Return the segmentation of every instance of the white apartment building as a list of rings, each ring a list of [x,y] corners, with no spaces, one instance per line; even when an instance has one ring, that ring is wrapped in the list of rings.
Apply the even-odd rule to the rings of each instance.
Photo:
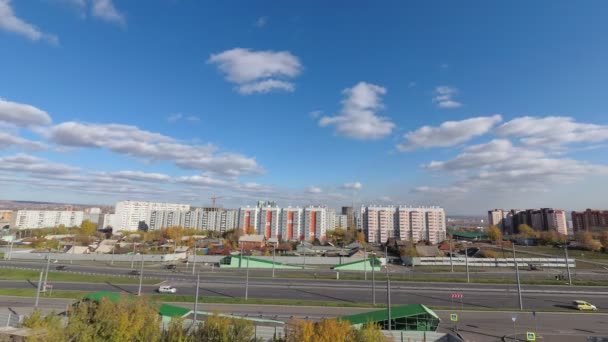
[[[304,234],[302,228],[303,212],[303,208],[295,208],[289,207],[282,209],[281,218],[281,235],[282,239],[290,241],[295,240],[300,240],[304,239]]]
[[[55,227],[62,225],[66,227],[81,226],[84,216],[84,211],[64,211],[42,210],[20,210],[16,212],[15,221],[15,227],[18,229],[35,229]]]
[[[327,214],[326,223],[327,226],[326,227],[327,230],[331,230],[335,229],[336,221],[336,210],[331,208],[327,208],[326,210]]]
[[[337,228],[347,229],[348,227],[348,216],[343,214],[337,214],[335,217],[335,222],[334,229]]]
[[[493,225],[499,228],[502,232],[507,233],[513,233],[513,211],[501,209],[495,209],[488,211],[488,224]]]
[[[102,220],[101,228],[114,227],[115,223],[115,214],[104,214]]]
[[[567,223],[566,212],[563,210],[554,210],[553,213],[549,219],[551,222],[548,223],[549,227],[554,227],[557,232],[564,235],[568,235],[568,227]]]
[[[183,204],[163,203],[136,201],[121,201],[116,203],[115,210],[115,214],[114,231],[137,231],[140,222],[142,221],[150,225],[151,215],[153,211],[179,211],[181,212],[190,210],[190,205]]]
[[[368,242],[375,243],[384,243],[390,238],[396,238],[403,240],[416,242],[424,240],[428,241],[432,243],[437,243],[444,240],[446,236],[446,222],[445,213],[442,208],[434,207],[409,207],[403,206],[397,207],[361,206],[362,228],[367,238]]]
[[[275,237],[276,239],[281,237],[281,208],[267,206],[260,208],[260,223],[257,232],[257,234],[263,235],[267,238]]]
[[[260,208],[256,207],[251,207],[243,207],[239,209],[239,213],[238,228],[246,232],[250,228],[254,228],[255,232],[259,232],[259,214]]]
[[[310,206],[303,209],[303,233],[305,240],[313,240],[316,238],[323,241],[326,237],[327,225],[327,207],[318,207]]]

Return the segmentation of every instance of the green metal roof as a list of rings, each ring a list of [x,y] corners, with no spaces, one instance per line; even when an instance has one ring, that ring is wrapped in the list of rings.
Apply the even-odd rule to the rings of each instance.
[[[161,316],[174,317],[182,317],[188,314],[193,311],[182,307],[174,306],[166,304],[161,304],[158,311]]]
[[[436,319],[440,319],[435,313],[424,305],[420,304],[410,304],[412,305],[394,306],[391,307],[391,319],[396,319],[405,317],[409,317],[421,315],[429,315]],[[388,320],[388,309],[383,309],[381,310],[341,317],[338,319],[350,322],[353,325],[380,322]]]
[[[488,238],[488,234],[481,232],[470,232],[452,231],[447,231],[449,235],[467,238]]]
[[[256,258],[252,257],[236,255],[229,255],[229,257],[240,259],[242,258],[243,262],[244,261],[248,260],[253,261],[268,264],[283,265],[287,266],[291,266],[293,265],[289,265],[279,262],[275,262],[267,260],[261,259]]]
[[[112,302],[118,302],[121,298],[121,294],[116,292],[104,291],[100,291],[98,292],[92,293],[85,296],[84,299],[99,302],[103,299],[101,298],[106,298]]]

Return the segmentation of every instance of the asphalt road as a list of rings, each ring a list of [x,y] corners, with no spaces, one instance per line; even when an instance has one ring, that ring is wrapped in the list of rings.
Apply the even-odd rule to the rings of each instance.
[[[539,341],[564,342],[588,341],[587,337],[591,336],[600,337],[608,337],[608,315],[604,314],[550,313],[541,312],[536,314],[504,311],[500,312],[491,312],[448,310],[435,310],[442,320],[438,331],[447,332],[456,326],[460,334],[468,341],[474,342],[498,341],[504,336],[510,337],[514,335],[523,340],[523,334],[529,331],[536,332],[539,336]],[[330,318],[374,310],[369,308],[338,308],[295,306],[250,305],[206,304],[199,304],[199,311],[218,311],[228,314],[269,318],[287,321],[295,317],[316,320],[323,318]],[[31,298],[0,296],[0,313],[7,309],[20,314],[30,314],[35,299]],[[40,304],[43,312],[60,311],[73,301],[67,300],[41,298]],[[459,321],[455,324],[451,322],[449,317],[451,313],[458,313]],[[193,303],[174,303],[174,305],[193,308]],[[512,319],[515,314],[515,325]]]

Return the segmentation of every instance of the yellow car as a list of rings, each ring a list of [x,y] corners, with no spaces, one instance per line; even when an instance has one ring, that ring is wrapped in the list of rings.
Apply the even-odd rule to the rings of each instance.
[[[588,302],[580,300],[576,300],[572,303],[575,309],[577,309],[581,311],[597,311],[597,307],[594,305]]]

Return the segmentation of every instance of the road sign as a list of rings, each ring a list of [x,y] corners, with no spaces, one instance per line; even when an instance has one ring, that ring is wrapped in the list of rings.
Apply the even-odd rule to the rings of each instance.
[[[535,332],[528,332],[526,333],[527,341],[536,341],[536,336]]]
[[[458,315],[456,314],[450,314],[450,320],[454,322],[457,322],[458,320]]]
[[[514,323],[516,320],[517,320],[518,316],[517,314],[512,314],[512,317],[511,318]]]
[[[461,299],[463,298],[463,294],[457,293],[452,293],[451,295],[450,293],[450,298],[453,299]]]

